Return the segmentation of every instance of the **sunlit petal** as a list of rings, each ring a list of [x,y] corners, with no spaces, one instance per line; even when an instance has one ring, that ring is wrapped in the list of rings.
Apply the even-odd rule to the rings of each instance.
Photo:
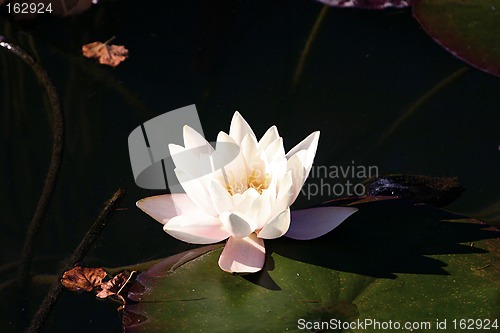
[[[279,138],[279,134],[276,126],[271,126],[266,132],[259,141],[258,143],[259,149],[264,150],[268,147],[270,143]]]
[[[246,214],[250,218],[256,223],[255,228],[258,229],[262,228],[264,224],[268,221],[271,213],[271,202],[275,201],[272,199],[269,191],[264,191],[260,196],[255,199],[252,205],[248,210]]]
[[[250,234],[254,232],[257,226],[254,220],[240,213],[234,212],[235,213],[228,212],[224,212],[220,214],[220,219],[225,229],[234,237],[241,238],[246,237]]]
[[[288,231],[285,235],[290,238],[300,240],[310,240],[324,235],[337,227],[347,218],[358,210],[357,208],[349,207],[320,207],[294,211],[291,214],[292,222]]]
[[[208,215],[201,215],[183,215],[177,216],[171,219],[165,224],[163,228],[165,232],[178,239],[189,243],[198,244],[209,244],[218,242],[224,240],[231,235],[226,231],[218,218]]]
[[[312,166],[316,152],[319,140],[320,132],[316,131],[311,134],[289,151],[286,155],[289,160],[293,155],[294,155],[301,151],[306,151],[305,155],[299,155],[302,160],[303,167],[305,168],[305,179],[309,174],[309,172]]]
[[[216,180],[212,180],[210,188],[210,195],[214,206],[219,213],[230,210],[233,206],[233,202],[231,196],[226,188]]]
[[[281,158],[285,158],[285,152],[283,144],[283,140],[282,138],[278,138],[275,140],[267,146],[265,150],[264,149],[267,158],[270,161]]]
[[[203,136],[195,130],[186,124],[183,128],[183,133],[184,145],[186,149],[189,149],[197,147],[204,146],[210,147],[213,152],[213,148],[211,146]]]
[[[149,197],[137,201],[136,205],[147,214],[164,225],[170,219],[179,215],[194,214],[201,214],[205,212],[197,206],[189,197],[186,193],[180,193],[178,194],[168,194]]]
[[[245,192],[241,194],[237,194],[233,195],[234,209],[236,211],[242,212],[246,212],[249,211],[253,203],[260,195],[255,189],[251,188],[250,188],[245,191]]]
[[[293,188],[292,171],[288,171],[280,180],[280,185],[274,205],[273,210],[274,213],[278,213],[284,210],[290,206],[293,202],[295,194]]]
[[[305,155],[305,151],[300,151],[292,156],[288,161],[288,170],[291,174],[292,182],[293,184],[291,188],[292,193],[290,201],[293,203],[299,194],[302,187],[306,179],[305,175],[306,171],[303,165],[302,161]]]
[[[252,234],[244,238],[240,238],[230,237],[227,242],[219,259],[219,265],[222,270],[232,273],[253,273],[261,270],[264,265],[265,259],[265,251],[263,239],[258,238],[253,232]]]
[[[277,215],[268,222],[264,226],[258,234],[258,238],[269,239],[273,239],[278,238],[284,235],[288,231],[290,224],[290,209],[288,208]]]
[[[230,127],[229,136],[230,136],[234,139],[237,144],[240,144],[246,135],[250,135],[255,138],[255,135],[252,129],[238,111],[236,111],[233,116]]]
[[[187,149],[178,145],[170,144],[168,147],[176,169],[182,170],[186,173],[190,175],[192,179],[199,178],[211,173],[213,170],[210,154],[210,148],[203,146]],[[189,179],[183,179],[183,181],[188,181]]]
[[[207,180],[206,178],[196,178],[191,175],[183,170],[175,169],[175,173],[181,184],[184,190],[191,200],[207,213],[214,216],[217,214],[216,210],[213,205],[211,199],[210,195],[208,191]]]
[[[247,162],[251,162],[258,156],[260,151],[258,148],[258,144],[255,137],[251,135],[246,135],[242,140],[241,145],[242,153]]]
[[[216,149],[213,155],[213,159],[214,167],[221,170],[223,177],[223,181],[227,183],[230,181],[241,183],[245,181],[247,176],[246,164],[241,149],[230,136],[223,132],[220,132],[217,138]]]

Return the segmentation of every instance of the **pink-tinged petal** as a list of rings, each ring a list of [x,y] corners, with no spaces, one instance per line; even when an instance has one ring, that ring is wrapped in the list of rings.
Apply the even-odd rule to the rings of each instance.
[[[288,231],[290,224],[290,209],[288,208],[277,215],[268,222],[264,226],[258,234],[258,238],[269,239],[274,239],[282,236]]]
[[[255,222],[250,218],[240,213],[236,212],[222,212],[219,217],[221,222],[226,230],[234,237],[238,238],[242,238],[246,237],[255,231],[257,226]]]
[[[259,141],[258,144],[259,149],[265,150],[268,147],[270,143],[279,138],[279,134],[277,129],[276,126],[271,126],[266,132]]]
[[[305,179],[309,174],[309,172],[312,166],[316,152],[319,140],[320,132],[316,131],[311,134],[289,151],[285,156],[289,159],[297,153],[302,151],[306,151],[305,155],[301,155],[302,163],[306,171],[305,174]]]
[[[254,232],[246,238],[240,238],[230,237],[227,242],[219,259],[219,265],[222,270],[232,273],[252,273],[260,271],[264,265],[265,259],[265,252],[264,241],[256,236]]]
[[[137,207],[156,220],[164,225],[170,219],[176,216],[180,215],[195,214],[193,215],[205,213],[184,193],[180,193],[176,194],[170,194],[147,197],[136,202]]]
[[[208,146],[206,147],[212,151],[213,151],[213,147],[206,140],[202,135],[186,124],[183,128],[183,133],[184,145],[186,149],[190,149],[202,146]]]
[[[236,111],[233,116],[230,127],[229,136],[230,136],[234,139],[237,144],[241,144],[241,143],[243,139],[246,135],[250,135],[254,137],[255,139],[255,134],[251,128],[238,111]]]
[[[208,215],[201,215],[183,215],[172,218],[163,227],[164,231],[170,235],[184,242],[195,244],[206,244],[217,243],[227,238],[231,235],[224,229],[222,224],[218,218]]]
[[[293,211],[291,213],[291,222],[290,227],[285,235],[287,237],[299,240],[310,240],[324,235],[340,225],[347,218],[358,210],[357,208],[349,207],[320,207],[316,208]]]

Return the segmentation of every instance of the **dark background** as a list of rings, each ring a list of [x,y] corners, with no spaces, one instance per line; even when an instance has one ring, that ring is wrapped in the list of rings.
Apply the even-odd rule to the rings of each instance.
[[[135,185],[130,165],[127,143],[128,134],[143,122],[165,112],[196,103],[207,140],[214,140],[220,130],[228,131],[231,117],[235,110],[239,110],[260,137],[270,125],[277,125],[288,150],[314,130],[322,130],[315,165],[377,166],[380,173],[411,173],[435,176],[456,176],[467,190],[448,210],[481,218],[496,226],[500,224],[499,169],[500,79],[468,66],[435,43],[420,27],[408,9],[379,11],[329,9],[310,48],[300,79],[295,84],[293,78],[306,42],[322,8],[321,4],[312,1],[284,0],[240,1],[232,0],[160,2],[104,1],[82,14],[65,18],[44,15],[32,20],[15,20],[3,11],[0,17],[0,33],[32,54],[47,70],[59,91],[64,111],[66,132],[64,158],[57,188],[37,242],[33,273],[53,275],[77,245],[97,215],[103,202],[120,186],[128,192],[121,210],[117,212],[85,260],[85,264],[106,267],[116,267],[159,258],[181,251],[189,246],[166,235],[159,224],[139,211],[134,204],[138,199],[163,192],[140,189]],[[47,99],[30,68],[3,48],[0,52],[0,253],[1,277],[0,326],[3,332],[18,332],[26,325],[46,293],[49,284],[41,284],[27,290],[26,297],[20,297],[17,289],[5,286],[14,276],[28,225],[39,197],[49,162],[51,142],[51,117]],[[65,291],[46,325],[46,332],[108,332],[121,330],[117,304],[96,301],[92,295],[71,293]],[[130,50],[130,58],[115,69],[103,66],[81,56],[81,45],[96,41],[104,41],[113,36]],[[440,82],[465,66],[469,68],[419,106],[392,131],[388,131],[410,106]],[[308,206],[332,198],[325,195],[308,199],[300,197],[294,207]]]

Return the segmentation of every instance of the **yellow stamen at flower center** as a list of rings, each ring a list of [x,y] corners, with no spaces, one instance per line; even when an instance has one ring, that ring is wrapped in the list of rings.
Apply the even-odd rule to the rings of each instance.
[[[260,194],[269,187],[271,180],[271,176],[266,172],[263,177],[260,177],[260,170],[254,169],[251,175],[247,177],[246,182],[236,182],[232,176],[233,180],[226,183],[226,188],[231,195],[238,193],[244,193],[247,189],[252,188],[256,190]]]

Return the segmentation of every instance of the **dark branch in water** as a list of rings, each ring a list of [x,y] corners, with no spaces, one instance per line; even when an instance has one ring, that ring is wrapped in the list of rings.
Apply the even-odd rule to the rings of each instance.
[[[33,59],[28,53],[18,46],[7,41],[6,37],[0,36],[0,46],[11,53],[15,55],[28,64],[35,73],[38,79],[44,88],[48,96],[53,114],[52,120],[53,136],[52,152],[48,170],[44,185],[31,221],[28,228],[21,256],[21,260],[17,278],[18,284],[21,286],[29,282],[30,278],[30,272],[34,249],[35,242],[52,196],[54,191],[62,159],[64,128],[64,123],[61,105],[58,94],[55,87],[47,73],[42,66]]]
[[[40,331],[53,308],[63,288],[60,279],[64,272],[68,270],[83,260],[85,256],[104,228],[107,224],[116,208],[125,196],[125,191],[119,188],[105,204],[96,220],[95,221],[70,258],[68,264],[59,272],[57,281],[53,284],[44,300],[39,308],[26,332],[29,333],[35,333]]]

